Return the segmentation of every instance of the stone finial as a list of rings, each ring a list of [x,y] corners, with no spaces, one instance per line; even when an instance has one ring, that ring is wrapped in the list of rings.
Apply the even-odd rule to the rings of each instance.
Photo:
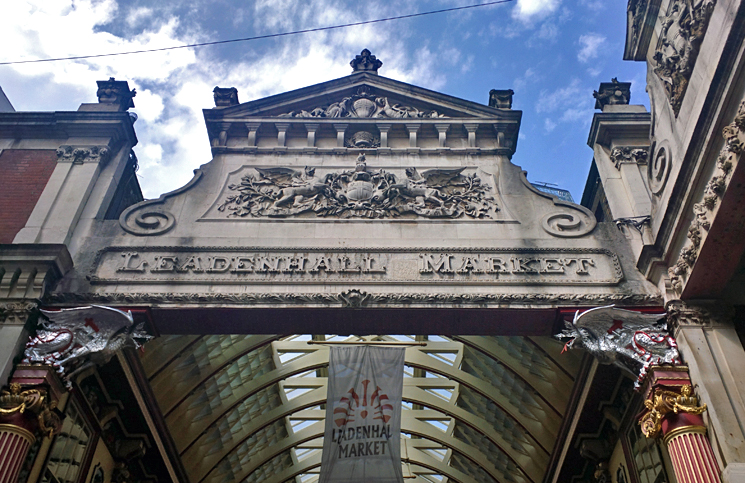
[[[504,109],[511,109],[514,92],[512,89],[500,90],[494,89],[489,92],[489,107]]]
[[[602,109],[607,105],[628,105],[630,100],[630,91],[631,83],[627,82],[619,82],[616,78],[612,78],[611,82],[605,82],[601,83],[598,91],[594,91],[593,96],[596,100],[595,109]]]
[[[383,62],[379,60],[367,49],[363,49],[361,54],[356,56],[350,63],[350,64],[353,69],[353,73],[360,72],[369,72],[376,75],[378,70],[382,66]]]
[[[213,95],[216,107],[228,107],[240,104],[239,103],[238,98],[238,91],[236,87],[225,88],[215,87],[213,91]]]
[[[106,81],[97,81],[98,88],[97,92],[98,102],[102,104],[118,105],[121,112],[135,107],[132,98],[136,96],[136,89],[129,90],[128,81],[116,81],[113,76]]]

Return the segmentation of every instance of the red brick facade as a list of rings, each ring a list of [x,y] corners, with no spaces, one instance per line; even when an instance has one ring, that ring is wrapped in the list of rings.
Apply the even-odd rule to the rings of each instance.
[[[16,235],[25,225],[49,179],[57,163],[57,158],[55,150],[25,150],[7,149],[0,152],[0,243],[11,243]]]

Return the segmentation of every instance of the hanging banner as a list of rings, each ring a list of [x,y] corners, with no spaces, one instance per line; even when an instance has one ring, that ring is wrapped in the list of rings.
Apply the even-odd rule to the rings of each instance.
[[[351,481],[383,483],[403,483],[400,454],[401,403],[405,349],[364,346],[330,348],[327,406],[320,483],[347,483]]]

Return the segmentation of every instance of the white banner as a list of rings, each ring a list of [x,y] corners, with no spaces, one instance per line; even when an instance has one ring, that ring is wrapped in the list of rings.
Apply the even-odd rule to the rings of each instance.
[[[350,482],[403,483],[403,477],[401,468],[400,445],[401,403],[405,349],[364,346],[350,347],[331,347],[330,352],[326,417],[320,483],[346,483]]]

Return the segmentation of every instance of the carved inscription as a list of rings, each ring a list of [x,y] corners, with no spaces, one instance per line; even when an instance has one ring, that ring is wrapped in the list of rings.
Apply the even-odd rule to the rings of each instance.
[[[609,285],[618,283],[623,276],[616,254],[604,249],[403,249],[369,250],[352,248],[343,250],[307,249],[259,249],[247,250],[235,248],[142,247],[137,250],[112,247],[99,253],[92,281],[99,284],[123,282],[217,284],[274,283],[310,284],[325,283],[409,283],[506,284],[529,285],[553,284],[572,285],[582,284]]]

